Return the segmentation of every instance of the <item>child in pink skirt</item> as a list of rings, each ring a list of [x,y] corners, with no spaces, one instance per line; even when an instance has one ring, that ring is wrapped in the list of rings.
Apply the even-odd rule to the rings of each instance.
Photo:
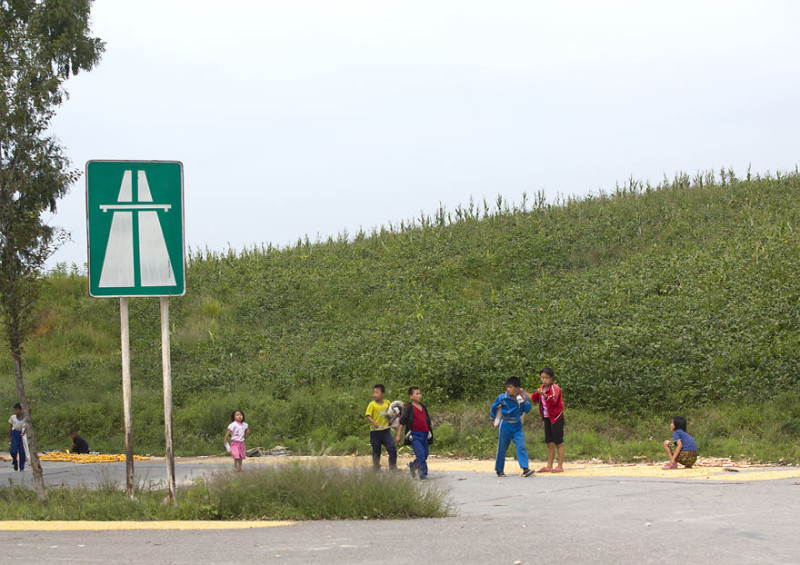
[[[248,424],[244,422],[244,416],[242,410],[234,410],[231,417],[231,422],[227,429],[223,442],[227,444],[228,437],[231,436],[230,449],[234,462],[234,471],[240,472],[242,469],[242,461],[246,458],[245,439],[249,434],[249,428]]]

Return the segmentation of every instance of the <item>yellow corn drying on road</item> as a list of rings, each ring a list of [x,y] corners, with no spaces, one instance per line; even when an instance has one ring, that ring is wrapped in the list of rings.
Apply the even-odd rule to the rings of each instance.
[[[54,461],[78,463],[95,463],[116,462],[125,461],[125,454],[78,454],[67,451],[50,451],[39,455],[41,461]],[[149,456],[134,455],[134,460],[150,460]]]

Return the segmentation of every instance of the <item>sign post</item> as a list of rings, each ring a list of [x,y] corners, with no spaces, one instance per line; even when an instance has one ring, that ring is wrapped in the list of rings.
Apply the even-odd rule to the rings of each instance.
[[[126,468],[126,493],[132,501],[134,497],[134,465],[132,441],[131,391],[130,364],[130,354],[128,297],[120,297],[121,346],[122,382],[124,425]]]
[[[175,471],[173,447],[172,394],[169,325],[169,305],[167,297],[160,297],[160,312],[161,324],[163,389],[165,424],[165,448],[169,499],[175,501]]]
[[[128,319],[128,297],[160,297],[162,344],[162,367],[164,388],[165,440],[169,499],[175,499],[170,348],[168,312],[168,297],[185,295],[183,176],[182,163],[173,161],[97,161],[88,161],[86,168],[87,220],[89,294],[93,297],[120,297],[123,405],[125,429],[126,483],[128,496],[133,498],[133,460],[131,412],[130,355]]]

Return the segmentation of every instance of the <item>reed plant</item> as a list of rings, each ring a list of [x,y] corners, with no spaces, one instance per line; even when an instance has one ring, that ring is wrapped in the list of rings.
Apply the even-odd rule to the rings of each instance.
[[[0,488],[0,520],[253,520],[380,519],[446,517],[453,512],[446,493],[434,485],[412,480],[407,474],[354,470],[292,464],[284,466],[248,468],[242,473],[228,472],[197,480],[193,485],[178,489],[175,504],[165,503],[166,490],[152,484],[138,484],[135,501],[129,499],[123,489],[102,482],[97,488],[50,488],[45,503],[38,501],[32,490],[22,487]]]

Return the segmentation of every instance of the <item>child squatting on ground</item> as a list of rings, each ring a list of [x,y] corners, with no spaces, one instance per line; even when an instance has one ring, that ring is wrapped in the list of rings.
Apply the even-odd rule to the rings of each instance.
[[[564,404],[560,387],[554,383],[554,372],[552,368],[546,367],[539,372],[541,386],[531,396],[531,401],[539,404],[540,414],[544,423],[544,433],[548,451],[548,458],[546,466],[540,469],[540,472],[551,472],[558,473],[563,472],[564,452],[564,416]],[[558,452],[558,459],[557,468],[553,468],[556,448]]]
[[[72,446],[70,450],[71,453],[82,454],[90,454],[90,449],[88,443],[81,435],[77,434],[76,430],[70,430],[69,435],[73,441]]]
[[[245,439],[250,433],[248,424],[244,422],[244,413],[240,410],[233,410],[231,417],[231,422],[228,427],[224,439],[225,444],[229,436],[231,437],[230,445],[230,449],[234,462],[234,471],[242,472],[242,461],[246,458]]]
[[[366,417],[371,424],[370,437],[370,443],[372,451],[373,469],[380,470],[381,447],[385,446],[388,454],[390,470],[397,470],[397,450],[395,440],[391,433],[388,413],[390,402],[384,399],[385,387],[381,384],[376,384],[373,388],[373,400],[366,409]]]
[[[686,419],[681,416],[674,416],[670,424],[670,430],[673,432],[672,441],[665,440],[664,447],[671,461],[662,468],[666,470],[677,469],[678,462],[687,468],[691,468],[697,460],[697,446],[693,437],[686,432]]]
[[[397,444],[401,441],[404,429],[408,430],[404,441],[405,445],[411,445],[416,457],[409,465],[412,476],[418,472],[421,480],[427,479],[428,470],[427,465],[427,459],[429,451],[429,444],[433,444],[433,437],[431,421],[428,411],[425,405],[421,403],[422,395],[419,387],[413,386],[408,389],[409,401],[404,407],[400,419],[400,423],[396,437]]]
[[[521,380],[517,377],[510,377],[506,382],[506,392],[499,395],[492,405],[490,411],[490,417],[498,427],[499,433],[495,469],[498,477],[505,477],[504,469],[506,453],[512,439],[515,445],[517,457],[524,478],[535,474],[529,467],[529,462],[525,444],[522,423],[524,413],[530,412],[531,404],[527,396],[521,388]]]
[[[14,470],[23,471],[26,463],[26,454],[23,442],[23,437],[26,432],[26,423],[22,411],[21,405],[17,402],[13,407],[14,413],[9,419],[9,443],[10,447],[9,451],[12,458],[12,465]]]

